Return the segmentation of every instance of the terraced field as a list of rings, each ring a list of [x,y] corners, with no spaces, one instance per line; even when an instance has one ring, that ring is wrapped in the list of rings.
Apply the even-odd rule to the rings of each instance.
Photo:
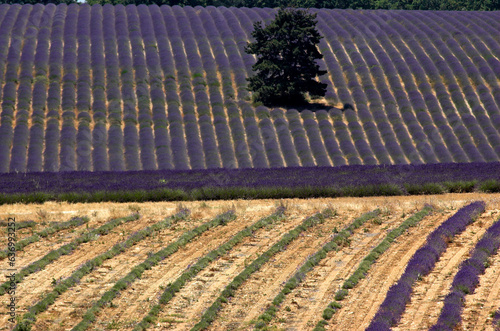
[[[499,12],[457,12],[317,10],[318,29],[323,36],[319,48],[324,57],[318,64],[328,72],[319,79],[328,85],[326,97],[307,110],[253,107],[245,78],[251,75],[255,58],[243,52],[255,22],[271,20],[276,10],[267,8],[182,7],[87,5],[4,5],[0,5],[0,81],[1,119],[0,172],[140,170],[317,166],[500,161],[500,45]],[[339,110],[344,103],[352,104],[355,110]]]
[[[17,230],[17,244],[38,236],[16,253],[15,267],[17,276],[16,303],[17,322],[31,325],[33,330],[100,330],[116,328],[123,330],[161,329],[196,330],[260,329],[268,326],[286,329],[309,330],[322,327],[328,330],[360,330],[368,328],[383,307],[393,285],[402,279],[423,247],[438,242],[432,236],[446,239],[436,262],[428,274],[421,274],[411,287],[410,300],[393,330],[426,330],[437,322],[443,302],[457,273],[476,245],[500,218],[500,194],[468,193],[403,197],[389,197],[215,201],[177,203],[167,202],[132,204],[108,203],[83,204],[47,203],[40,205],[0,205],[0,218],[16,217],[16,224],[26,226]],[[500,307],[500,278],[498,274],[499,255],[492,250],[485,271],[466,299],[460,312],[462,329],[493,329],[491,313]],[[10,329],[15,325],[8,321],[6,306],[9,301],[8,282],[0,285],[1,329]],[[52,231],[50,236],[43,236],[43,230]],[[492,247],[500,243],[497,235]],[[368,268],[359,274],[360,265]],[[7,241],[3,238],[2,245],[7,247]],[[71,220],[76,223],[56,223]]]

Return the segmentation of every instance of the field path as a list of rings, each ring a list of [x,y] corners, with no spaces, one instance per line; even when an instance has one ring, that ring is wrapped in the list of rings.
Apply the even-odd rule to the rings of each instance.
[[[350,246],[342,248],[338,251],[330,251],[322,262],[306,275],[305,279],[286,297],[271,324],[287,330],[305,330],[314,326],[321,316],[321,312],[334,298],[336,291],[340,289],[343,283],[354,271],[370,250],[378,245],[392,229],[398,226],[403,221],[396,212],[388,216],[377,216],[384,222],[379,225],[373,224],[372,220],[368,220],[361,228],[365,228],[370,232],[365,232],[360,229],[356,230],[352,237]]]
[[[488,216],[489,212],[486,211],[462,233],[454,238],[436,264],[433,270],[414,285],[410,303],[406,305],[406,309],[398,325],[392,328],[394,331],[413,330],[426,330],[436,323],[444,303],[444,298],[449,292],[452,281],[459,268],[460,263],[466,259],[469,253],[483,235],[487,229],[494,221],[494,217]]]
[[[383,254],[371,268],[366,278],[360,280],[357,286],[350,290],[348,296],[342,302],[342,308],[335,313],[329,323],[325,328],[328,330],[365,330],[374,316],[385,297],[388,290],[399,278],[404,271],[406,265],[417,249],[425,242],[427,234],[431,232],[451,215],[451,213],[443,215],[434,213],[424,218],[416,227],[409,228],[407,232],[396,239],[388,250]],[[324,306],[317,312],[318,316],[316,322],[320,318],[322,313],[326,306]]]

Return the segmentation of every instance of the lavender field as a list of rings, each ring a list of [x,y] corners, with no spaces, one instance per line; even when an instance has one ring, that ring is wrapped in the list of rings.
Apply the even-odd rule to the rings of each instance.
[[[166,170],[300,167],[311,166],[500,162],[500,12],[363,11],[316,9],[319,32],[324,36],[319,47],[324,56],[319,65],[329,73],[319,78],[329,86],[325,100],[316,100],[313,110],[254,107],[246,87],[246,78],[251,75],[255,57],[244,52],[255,22],[272,20],[276,10],[267,8],[183,7],[88,5],[0,5],[0,172]],[[351,103],[356,110],[340,111],[344,103]]]

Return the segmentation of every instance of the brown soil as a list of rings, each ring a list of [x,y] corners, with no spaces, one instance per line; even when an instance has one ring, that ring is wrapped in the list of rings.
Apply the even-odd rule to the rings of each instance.
[[[338,287],[363,258],[383,237],[383,228],[388,226],[386,231],[398,225],[403,219],[402,214],[408,215],[426,203],[431,203],[445,211],[426,218],[419,225],[397,240],[372,268],[367,278],[361,281],[343,302],[344,307],[334,315],[329,329],[355,330],[366,327],[384,298],[388,288],[398,279],[410,257],[423,242],[428,233],[452,214],[446,210],[453,208],[453,212],[470,201],[481,199],[488,202],[487,213],[500,210],[500,194],[449,194],[432,196],[320,199],[287,199],[280,201],[289,207],[287,220],[268,228],[262,229],[233,248],[228,254],[214,262],[191,281],[162,309],[158,323],[163,328],[186,329],[196,323],[204,310],[209,307],[225,286],[249,263],[279,239],[282,234],[297,225],[306,217],[329,206],[336,209],[339,216],[310,230],[277,255],[246,281],[229,303],[225,305],[211,329],[250,328],[249,322],[258,316],[280,290],[282,285],[306,259],[326,242],[334,227],[341,228],[362,213],[379,207],[389,214],[381,226],[369,225],[369,232],[357,231],[349,248],[334,253],[311,273],[303,284],[288,295],[286,303],[297,316],[292,316],[281,308],[273,325],[293,329],[308,329],[320,319],[322,312]],[[235,233],[273,211],[279,200],[238,200],[226,201],[187,202],[183,205],[191,209],[192,221],[180,222],[175,229],[164,230],[154,238],[147,238],[84,277],[79,284],[61,295],[47,311],[39,315],[34,330],[66,330],[78,323],[86,309],[119,279],[147,257],[148,252],[157,251],[187,230],[230,208],[235,208],[238,218],[224,227],[211,229],[157,266],[146,272],[107,307],[103,309],[91,329],[102,330],[113,326],[124,329],[143,318],[152,305],[156,303],[163,287],[177,278],[186,268],[200,257],[229,239]],[[107,250],[135,231],[146,227],[174,213],[179,203],[163,202],[138,204],[118,203],[84,204],[49,203],[41,205],[0,205],[0,218],[12,215],[18,220],[32,219],[38,222],[66,221],[73,216],[90,216],[89,226],[94,228],[113,218],[125,216],[137,210],[142,215],[141,219],[120,226],[98,240],[81,245],[73,254],[61,257],[43,270],[30,275],[18,285],[16,313],[20,316],[45,293],[53,289],[52,280],[67,277],[83,263]],[[490,312],[500,306],[500,277],[495,267],[500,263],[500,258],[494,256],[491,267],[481,279],[481,285],[470,298],[464,312],[464,327],[475,324],[479,331],[485,324]],[[18,270],[41,257],[49,251],[69,242],[85,229],[85,225],[74,230],[69,230],[26,247],[25,252],[18,252],[15,266]],[[466,257],[468,251],[480,237],[480,229],[471,229],[455,241],[464,245],[453,254],[440,270],[453,273],[453,266]],[[0,330],[10,329],[13,325],[7,322],[7,315],[1,314]],[[446,293],[447,287],[443,280],[428,282]],[[5,313],[9,295],[2,295],[0,313]],[[500,214],[483,219],[484,230]],[[416,296],[412,301],[416,312],[424,308]],[[483,309],[478,309],[478,302],[483,304]],[[45,226],[37,225],[37,231]]]

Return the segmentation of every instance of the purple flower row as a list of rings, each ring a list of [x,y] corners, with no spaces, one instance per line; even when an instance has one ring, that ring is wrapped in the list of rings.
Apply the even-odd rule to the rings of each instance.
[[[268,108],[264,106],[258,106],[256,109],[256,115],[259,119],[259,127],[264,145],[265,151],[268,159],[269,167],[274,168],[284,167],[284,161],[281,152],[275,127],[270,119],[270,113]]]
[[[465,295],[472,294],[479,283],[479,276],[484,273],[489,257],[497,252],[500,245],[500,220],[499,220],[489,227],[484,235],[476,244],[468,259],[462,262],[458,271],[453,280],[449,294],[444,298],[444,304],[437,322],[429,330],[433,331],[444,330],[453,330],[461,323],[461,314],[463,309],[463,305],[465,301]]]
[[[293,142],[290,129],[287,121],[284,117],[283,110],[279,108],[275,108],[269,113],[274,121],[274,125],[278,138],[281,148],[282,153],[287,167],[300,167],[300,162],[298,154]]]
[[[463,232],[476,218],[480,214],[485,210],[485,203],[482,201],[477,201],[463,207],[431,233],[428,236],[424,245],[416,251],[408,263],[404,272],[396,284],[392,285],[388,291],[386,297],[366,330],[390,330],[390,328],[398,323],[405,309],[406,304],[410,301],[413,285],[419,278],[425,276],[431,272],[442,253],[446,250],[449,241],[457,235]]]
[[[318,126],[321,132],[322,137],[324,141],[325,148],[327,149],[329,156],[334,166],[347,165],[346,160],[343,155],[336,138],[334,133],[332,123],[328,120],[329,116],[327,112],[323,110],[320,110],[315,113]],[[358,164],[360,164],[360,160],[358,158]],[[354,147],[351,145],[352,149]]]

